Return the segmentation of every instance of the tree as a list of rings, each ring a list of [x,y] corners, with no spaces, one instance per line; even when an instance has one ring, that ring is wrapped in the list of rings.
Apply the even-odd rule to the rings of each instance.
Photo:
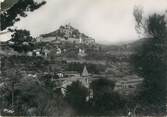
[[[47,99],[47,103],[44,109],[44,114],[45,112],[47,116],[57,116],[55,117],[59,116],[68,117],[75,116],[76,113],[75,112],[71,106],[64,100],[62,96],[58,96],[56,95],[55,97],[51,98],[48,100]],[[44,115],[43,113],[42,117]]]
[[[34,110],[33,114],[38,115],[43,115],[40,113],[43,113],[43,109],[47,103],[47,101],[49,98],[48,92],[47,92],[46,88],[42,87],[42,83],[36,78],[25,76],[26,77],[22,77],[19,82],[18,81],[15,87],[16,104],[15,108],[17,116],[18,115],[27,115],[29,110],[33,108],[35,111]]]
[[[9,109],[14,110],[15,108],[16,100],[16,96],[15,89],[16,85],[19,81],[20,76],[21,78],[21,73],[17,70],[19,69],[15,69],[12,68],[8,69],[2,72],[3,77],[2,78],[3,83],[4,85],[3,89],[0,90],[3,92],[1,92],[4,99],[2,101],[6,102],[1,106],[4,107],[5,107]]]
[[[13,48],[15,51],[22,52],[27,52],[33,50],[34,48],[35,39],[31,36],[29,31],[25,30],[15,30],[13,35],[12,33],[12,37],[8,42],[9,46]]]
[[[5,11],[2,11],[0,17],[1,26],[1,30],[5,30],[8,27],[13,26],[14,23],[20,20],[21,19],[16,16],[26,17],[28,15],[24,12],[28,11],[32,11],[31,12],[37,9],[46,3],[45,1],[44,1],[40,3],[38,3],[33,0],[20,0],[10,8]]]
[[[142,17],[143,22],[144,26],[140,25],[141,27],[144,31],[143,35],[146,37],[145,40],[141,46],[136,49],[136,52],[132,59],[134,67],[135,70],[138,75],[144,78],[143,85],[143,89],[141,93],[141,97],[140,98],[144,104],[148,106],[150,110],[149,111],[155,112],[159,113],[165,111],[163,107],[163,110],[162,107],[166,104],[167,88],[167,83],[166,85],[167,79],[167,61],[166,63],[167,57],[167,30],[165,18],[165,15],[162,15],[154,13],[147,18],[145,19]],[[138,17],[134,15],[137,20],[139,18]],[[137,22],[137,24],[141,24],[141,22]],[[133,11],[136,12],[138,11]]]
[[[86,98],[88,95],[88,89],[82,85],[83,84],[79,81],[76,81],[71,84],[72,85],[67,86],[65,94],[65,98],[70,105],[72,105],[73,108],[79,111],[83,111],[85,107],[86,103]]]
[[[123,107],[123,101],[118,93],[114,91],[115,83],[113,81],[105,79],[99,79],[97,80],[96,80],[91,83],[91,87],[93,91],[93,94],[92,105],[95,111],[95,112],[100,113],[98,112],[103,113],[104,113],[108,111],[111,111],[116,110],[121,108],[119,107]]]
[[[135,28],[137,32],[138,34],[139,32],[139,34],[143,32],[142,28],[145,29],[143,22],[142,18],[143,20],[143,11],[142,7],[136,6],[135,7],[133,13],[136,23]]]
[[[141,7],[137,7],[137,5],[134,9],[133,13],[136,23],[136,24],[135,28],[138,33],[143,35],[148,38],[148,37],[156,39],[154,38],[163,38],[165,37],[167,32],[166,29],[167,31],[166,26],[165,16],[166,15],[162,14],[163,15],[155,13],[151,15],[147,18],[144,18],[143,15],[143,9]]]

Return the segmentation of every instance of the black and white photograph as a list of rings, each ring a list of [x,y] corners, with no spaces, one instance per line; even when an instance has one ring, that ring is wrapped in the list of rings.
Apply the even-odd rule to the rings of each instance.
[[[0,117],[10,116],[25,117],[80,117],[167,117],[167,0],[0,0]]]

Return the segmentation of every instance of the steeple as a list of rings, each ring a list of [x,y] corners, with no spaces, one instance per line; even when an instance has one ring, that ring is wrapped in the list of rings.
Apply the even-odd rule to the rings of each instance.
[[[82,76],[85,77],[89,76],[89,74],[86,67],[85,65],[82,73]]]

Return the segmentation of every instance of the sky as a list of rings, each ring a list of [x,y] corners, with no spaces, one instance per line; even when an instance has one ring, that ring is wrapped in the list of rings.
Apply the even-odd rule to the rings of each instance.
[[[136,32],[134,26],[135,28],[135,21],[133,15],[133,10],[134,6],[142,6],[144,11],[145,16],[152,13],[165,11],[167,8],[167,0],[46,0],[48,4],[46,4],[39,9],[31,13],[28,13],[28,16],[25,18],[21,18],[21,21],[16,23],[15,26],[19,29],[25,29],[30,30],[32,35],[36,37],[42,34],[48,33],[54,31],[59,28],[60,25],[64,25],[70,23],[74,27],[78,29],[82,32],[95,39],[99,43],[107,44],[118,43],[133,41],[139,38],[139,36]],[[6,37],[10,37],[9,33]]]

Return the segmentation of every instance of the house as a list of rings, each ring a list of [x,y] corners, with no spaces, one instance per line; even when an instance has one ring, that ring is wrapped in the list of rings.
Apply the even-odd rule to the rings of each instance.
[[[33,52],[32,51],[28,51],[30,52],[27,52],[27,56],[31,56],[29,57],[33,56]]]
[[[86,56],[85,50],[80,48],[79,49],[78,56],[82,57]]]
[[[81,36],[80,35],[79,41],[80,45],[82,42],[83,41]]]
[[[42,49],[36,49],[32,51],[27,52],[27,56],[32,56],[45,57],[45,58],[49,56],[48,55],[50,51],[49,50],[45,48],[40,48]]]
[[[59,78],[63,78],[64,76],[64,74],[60,72],[61,73],[57,73],[57,74]]]
[[[42,48],[41,51],[42,54],[45,58],[49,56],[48,55],[50,51],[48,49],[44,48]]]
[[[42,56],[40,50],[41,49],[35,49],[37,50],[33,50],[33,55],[36,56]]]
[[[90,37],[84,39],[83,38],[82,43],[89,45],[90,44],[95,44],[95,39],[94,39]]]
[[[57,46],[56,53],[58,55],[60,55],[62,52],[62,50],[58,47]]]

